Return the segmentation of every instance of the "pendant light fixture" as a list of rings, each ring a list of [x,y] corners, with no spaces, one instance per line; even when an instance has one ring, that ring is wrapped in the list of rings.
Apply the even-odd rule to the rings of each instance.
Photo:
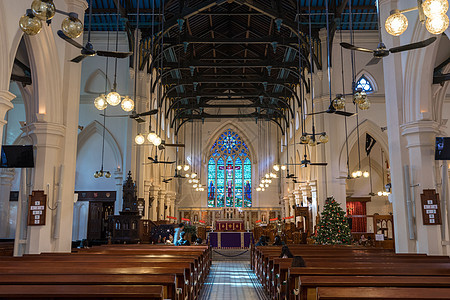
[[[109,178],[111,177],[111,173],[109,171],[105,171],[103,170],[104,164],[104,150],[105,140],[106,122],[106,114],[104,114],[103,117],[103,125],[102,144],[102,153],[101,164],[101,168],[100,170],[95,172],[94,174],[94,178],[99,178],[105,176],[105,178]]]
[[[121,98],[120,94],[116,92],[117,86],[117,70],[118,60],[119,59],[115,58],[115,62],[114,81],[113,86],[110,92],[107,94],[106,99],[108,104],[112,106],[116,106],[120,104],[121,100]],[[116,47],[115,51],[118,51],[118,45],[119,25],[120,13],[119,6],[117,5],[116,26]]]

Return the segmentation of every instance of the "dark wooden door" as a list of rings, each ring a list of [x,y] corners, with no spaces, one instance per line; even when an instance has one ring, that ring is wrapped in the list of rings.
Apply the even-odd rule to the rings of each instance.
[[[87,236],[88,241],[89,240],[97,240],[101,239],[102,235],[103,223],[103,202],[91,201],[89,203],[88,229]]]

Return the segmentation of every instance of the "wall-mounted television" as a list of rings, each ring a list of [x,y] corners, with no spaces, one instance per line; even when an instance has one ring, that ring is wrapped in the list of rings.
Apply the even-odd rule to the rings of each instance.
[[[436,137],[435,150],[435,160],[450,160],[450,137]]]
[[[34,164],[33,145],[3,145],[1,151],[0,168],[34,168]]]

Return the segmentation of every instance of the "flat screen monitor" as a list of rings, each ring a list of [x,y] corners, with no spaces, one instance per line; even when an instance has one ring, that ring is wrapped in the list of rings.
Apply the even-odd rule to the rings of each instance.
[[[1,151],[0,168],[33,168],[34,166],[33,145],[3,145]]]
[[[450,160],[450,137],[436,137],[435,150],[435,160]]]

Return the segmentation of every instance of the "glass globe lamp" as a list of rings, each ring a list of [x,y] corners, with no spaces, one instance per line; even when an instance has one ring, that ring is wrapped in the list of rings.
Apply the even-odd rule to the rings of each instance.
[[[102,170],[100,171],[98,171],[98,173],[99,177],[103,177],[104,174]]]
[[[186,171],[188,171],[190,167],[188,166],[190,165],[184,165],[184,166],[183,170]]]
[[[265,188],[261,188],[261,191],[265,191]]]
[[[353,172],[352,175],[353,178],[357,178],[358,177],[357,172]]]
[[[134,108],[134,101],[130,98],[127,96],[126,95],[122,101],[121,106],[124,111],[128,112],[133,110]]]
[[[337,97],[337,98],[333,100],[332,104],[335,109],[337,110],[341,110],[345,108],[345,98],[341,97]]]
[[[35,16],[39,19],[45,21],[52,19],[54,17],[56,10],[55,6],[52,0],[34,0],[31,5],[31,8],[34,15]]]
[[[190,177],[190,174],[185,174],[185,177],[188,178]]]
[[[107,103],[113,106],[117,106],[121,102],[121,98],[120,94],[114,91],[110,91],[112,92],[108,93],[106,100],[107,100]]]
[[[192,179],[190,179],[189,178],[188,183],[192,183]]]
[[[275,165],[274,164],[273,169],[278,172],[280,169],[279,165]]]
[[[286,166],[284,165],[282,165],[281,168],[281,170],[284,170],[282,171],[286,170]]]
[[[33,14],[25,14],[20,18],[19,22],[19,26],[22,31],[26,34],[32,36],[38,34],[41,30],[42,28],[42,24],[40,20],[32,15]]]
[[[108,178],[112,177],[111,176],[111,173],[108,171],[105,172],[105,177]]]
[[[151,144],[152,142],[152,145],[157,137],[156,133],[152,132],[151,132],[147,135],[147,139]],[[178,169],[181,170],[181,169],[182,168]]]
[[[193,187],[196,188],[199,186],[196,184],[194,184]]]
[[[378,196],[382,196],[383,194],[382,190],[381,192],[380,190],[377,194]]]
[[[386,19],[385,26],[385,28],[388,33],[394,36],[398,36],[405,32],[408,26],[408,22],[407,17],[400,13],[401,12],[397,12],[392,14]]]
[[[327,143],[329,139],[328,135],[324,134],[323,134],[319,136],[319,142],[322,143]]]
[[[366,171],[364,172],[363,173],[363,177],[368,178],[370,174],[368,173],[370,172]]]
[[[80,37],[83,32],[83,24],[78,18],[71,16],[69,16],[63,20],[61,24],[61,28],[65,35],[73,39]]]
[[[138,134],[135,138],[135,140],[136,144],[140,145],[144,144],[145,140],[145,138],[142,134]]]
[[[370,101],[366,98],[363,102],[359,103],[358,106],[361,110],[365,110],[369,109],[371,105]]]
[[[269,188],[269,184],[265,184],[266,189],[268,186]]]
[[[268,179],[270,180],[266,181],[267,182],[270,184],[272,183],[272,180]]]
[[[432,34],[440,34],[442,33],[448,28],[449,24],[449,18],[446,14],[442,14],[440,15],[436,15],[432,17],[427,19],[425,23],[426,29]]]
[[[362,176],[362,172],[363,171],[360,170],[356,171],[356,173],[357,177],[361,177]]]
[[[95,107],[99,110],[103,110],[106,109],[107,105],[106,96],[103,94],[101,94],[101,95],[96,98],[95,97],[94,103]]]
[[[191,176],[193,178],[197,177],[197,174],[196,173],[192,173]]]
[[[423,13],[429,18],[433,18],[436,16],[444,14],[448,11],[449,5],[447,0],[427,0],[422,3]]]
[[[264,184],[260,183],[262,184],[258,185],[262,188],[264,187]]]
[[[177,167],[177,170],[181,170],[182,168],[181,164],[180,166],[179,164]]]
[[[359,90],[358,92],[357,90],[353,96],[353,100],[356,104],[360,104],[364,102],[367,98],[367,96],[366,92],[362,91]]]
[[[300,143],[305,144],[309,143],[308,142],[308,136],[306,135],[302,135],[300,138]]]
[[[265,175],[265,178],[269,178],[270,176],[267,172]]]
[[[258,187],[257,186],[256,191],[261,191],[261,189],[262,188]]]
[[[162,141],[163,140],[159,137],[156,137],[154,141],[153,140],[153,145],[156,146],[157,146],[161,145]]]
[[[272,173],[269,174],[271,178],[276,178],[276,174]]]
[[[99,178],[99,175],[97,171],[94,173],[94,178]]]
[[[308,142],[308,145],[311,146],[316,146],[317,144],[317,143],[314,139],[310,139]]]

